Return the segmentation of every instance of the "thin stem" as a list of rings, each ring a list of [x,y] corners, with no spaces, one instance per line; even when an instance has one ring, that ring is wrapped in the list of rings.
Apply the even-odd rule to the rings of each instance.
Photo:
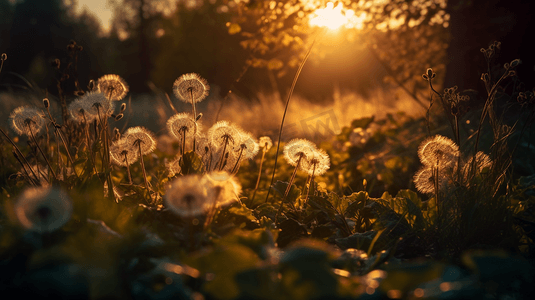
[[[224,136],[223,137],[224,141],[224,145],[223,150],[221,155],[220,160],[217,165],[213,168],[219,168],[219,170],[222,170],[223,166],[223,162],[227,146],[229,137],[226,135]]]
[[[50,171],[56,180],[57,178],[56,174],[54,171],[50,163],[47,158],[36,139],[29,123],[27,123],[27,125],[29,129],[31,137],[42,155],[46,162],[48,166]]]
[[[184,128],[179,129],[182,131],[182,135],[183,135],[181,154],[184,155],[185,151],[186,139],[186,129]]]
[[[254,191],[250,201],[250,205],[252,205],[258,188],[260,181],[262,169],[263,162],[265,157],[265,153],[268,151],[263,150],[262,153],[261,161],[260,163],[258,175]]]
[[[149,182],[148,184],[147,176],[144,163],[143,157],[141,149],[141,140],[137,140],[136,142],[138,146],[139,153],[142,170],[143,173],[144,183],[148,193],[149,193],[150,200],[152,203],[152,198],[151,191],[149,187]]]
[[[300,165],[301,160],[303,156],[302,154],[300,155],[295,168],[291,176],[290,180],[286,189],[282,200],[276,215],[275,218],[275,223],[277,222],[279,214],[281,213],[283,206],[284,202],[285,202],[288,195],[291,189],[291,187],[295,179],[296,173]]]
[[[1,127],[0,130],[2,133],[12,145],[16,151],[19,156],[24,160],[24,162],[28,167],[38,182],[38,177],[33,170],[33,169],[29,163],[26,158],[22,153],[18,147],[14,142]]]
[[[63,135],[62,131],[59,128],[55,127],[56,131],[58,134],[65,148],[67,155],[68,158],[72,166],[73,172],[76,176],[78,179],[79,177],[76,171],[74,162],[71,155],[66,142]]]
[[[319,35],[318,33],[314,38],[313,41],[304,57],[299,66],[295,76],[294,77],[291,87],[288,94],[283,115],[279,131],[274,167],[272,174],[270,185],[266,197],[265,202],[267,203],[274,180],[276,173],[278,158],[283,127],[288,108],[291,97],[295,88],[296,83],[299,76],[305,63],[310,55],[312,49]]]
[[[310,187],[313,186],[314,186],[314,175],[316,167],[316,163],[314,163],[313,166],[313,171],[311,175],[310,181],[308,187],[305,199],[304,206],[306,208],[308,202],[308,198],[310,193]],[[315,189],[314,192],[315,194]]]
[[[127,171],[129,182],[130,186],[131,185],[133,184],[130,170],[129,165],[127,152],[125,151],[123,151],[125,159]]]
[[[191,101],[193,109],[193,119],[195,124],[195,128],[197,128],[197,117],[195,103],[193,93],[193,89],[191,88],[189,88],[191,99]],[[193,137],[193,149],[195,149],[195,134]]]
[[[241,148],[240,151],[239,155],[235,164],[231,172],[229,173],[234,174],[236,172],[237,174],[237,169],[241,159],[243,152],[244,148]]]

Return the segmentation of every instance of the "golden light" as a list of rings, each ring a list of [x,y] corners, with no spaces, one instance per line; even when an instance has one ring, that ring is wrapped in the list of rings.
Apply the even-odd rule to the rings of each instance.
[[[353,10],[349,9],[344,9],[343,5],[339,3],[335,6],[332,2],[328,2],[325,8],[320,8],[315,10],[311,15],[308,23],[312,26],[323,27],[327,28],[331,30],[336,30],[342,27],[351,28],[359,28],[362,26],[363,18],[362,16],[357,16]]]

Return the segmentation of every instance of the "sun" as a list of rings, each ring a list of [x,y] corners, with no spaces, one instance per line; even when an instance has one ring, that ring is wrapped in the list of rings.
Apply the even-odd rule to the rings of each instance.
[[[355,11],[348,9],[344,9],[343,5],[339,3],[335,6],[332,2],[328,2],[325,8],[320,8],[315,10],[311,15],[308,23],[312,26],[323,27],[332,30],[336,30],[342,27],[351,28],[358,28],[362,25],[362,21],[361,17],[355,15]]]

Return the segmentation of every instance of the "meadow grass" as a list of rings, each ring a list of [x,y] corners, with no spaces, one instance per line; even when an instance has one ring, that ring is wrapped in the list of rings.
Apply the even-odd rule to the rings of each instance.
[[[10,121],[13,131],[2,125],[2,208],[0,216],[0,263],[5,270],[0,279],[13,292],[42,277],[67,278],[67,284],[52,287],[61,294],[72,290],[95,298],[145,298],[166,297],[230,299],[313,299],[315,294],[334,299],[350,299],[368,295],[393,298],[429,297],[473,297],[477,295],[501,295],[521,299],[528,295],[533,269],[525,262],[533,260],[533,174],[518,174],[515,168],[520,164],[514,151],[531,150],[529,130],[533,115],[531,109],[511,119],[502,109],[531,104],[534,98],[530,93],[519,94],[514,69],[519,62],[515,60],[496,73],[483,75],[487,90],[482,108],[468,112],[462,108],[468,99],[451,87],[440,93],[433,85],[434,71],[429,68],[423,76],[430,84],[430,107],[426,112],[397,90],[375,91],[370,99],[336,91],[330,104],[317,105],[297,96],[284,103],[274,95],[258,94],[258,101],[247,101],[231,95],[226,103],[208,94],[210,84],[196,74],[183,74],[174,84],[172,97],[159,90],[148,96],[128,96],[128,85],[110,73],[95,82],[91,89],[62,106],[65,97],[48,95],[45,102],[41,93],[0,93],[4,109],[0,117]],[[285,160],[277,164],[277,147],[282,147]],[[277,145],[267,147],[261,136],[270,137]],[[27,112],[18,109],[23,103],[34,109]],[[279,122],[283,113],[286,118],[286,127]],[[428,259],[423,263],[415,263],[412,258]],[[495,289],[488,288],[490,282],[499,282]],[[490,67],[493,56],[485,52]],[[270,184],[270,174],[278,173]]]

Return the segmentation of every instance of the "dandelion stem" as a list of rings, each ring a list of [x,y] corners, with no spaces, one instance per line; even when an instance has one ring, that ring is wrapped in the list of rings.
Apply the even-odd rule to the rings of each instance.
[[[62,131],[59,128],[55,127],[56,132],[59,136],[63,144],[67,154],[67,156],[72,166],[73,172],[78,179],[79,177],[76,171],[74,162],[71,155],[66,142],[63,135]],[[59,149],[59,146],[58,147]]]
[[[227,146],[229,137],[226,135],[224,136],[223,137],[224,141],[224,145],[220,160],[217,165],[213,167],[215,168],[219,168],[219,170],[222,170],[223,166],[223,162]]]
[[[300,154],[295,168],[292,174],[289,182],[286,189],[282,200],[276,215],[275,218],[275,223],[277,222],[279,214],[281,213],[283,206],[284,202],[285,202],[288,195],[291,189],[291,187],[295,179],[296,173],[300,165],[301,160],[304,155],[305,154]]]
[[[53,175],[56,180],[57,178],[56,174],[54,171],[49,161],[41,148],[34,135],[29,122],[28,121],[27,125],[29,129],[30,133],[30,135],[36,145],[46,162],[48,166],[50,171]]]
[[[24,155],[22,153],[18,147],[14,142],[1,127],[0,130],[2,133],[6,138],[12,145],[18,154],[24,161],[24,162],[28,167],[38,182],[38,177],[35,173],[31,167],[31,166]]]
[[[313,163],[313,171],[311,175],[309,184],[308,186],[306,195],[304,204],[305,210],[308,202],[308,199],[310,191],[310,187],[313,186],[314,186],[314,175],[316,167],[316,163]],[[312,191],[315,192],[315,191],[316,190]]]
[[[140,160],[141,165],[143,174],[144,182],[146,188],[148,193],[149,193],[150,200],[152,203],[152,198],[151,191],[149,187],[149,182],[148,184],[147,176],[144,163],[143,157],[141,149],[141,140],[137,140],[136,143],[137,143],[139,152]]]
[[[239,155],[235,164],[231,172],[229,173],[234,174],[235,174],[236,171],[237,173],[237,169],[239,164],[242,157],[243,152],[244,148],[241,148],[240,151]]]
[[[262,150],[262,155],[260,163],[258,175],[254,191],[249,204],[252,205],[258,188],[259,186],[261,176],[263,161],[264,161],[265,153],[268,151],[264,150],[267,148],[264,148],[263,152]]]
[[[191,97],[191,101],[193,109],[193,119],[195,124],[195,128],[197,128],[197,117],[195,103],[193,93],[193,89],[191,88],[189,88],[190,95]],[[193,137],[193,149],[195,149],[195,134]]]
[[[133,184],[130,170],[129,165],[127,152],[125,151],[123,151],[123,152],[125,159],[127,171],[128,178],[129,180],[129,184],[131,185]]]

